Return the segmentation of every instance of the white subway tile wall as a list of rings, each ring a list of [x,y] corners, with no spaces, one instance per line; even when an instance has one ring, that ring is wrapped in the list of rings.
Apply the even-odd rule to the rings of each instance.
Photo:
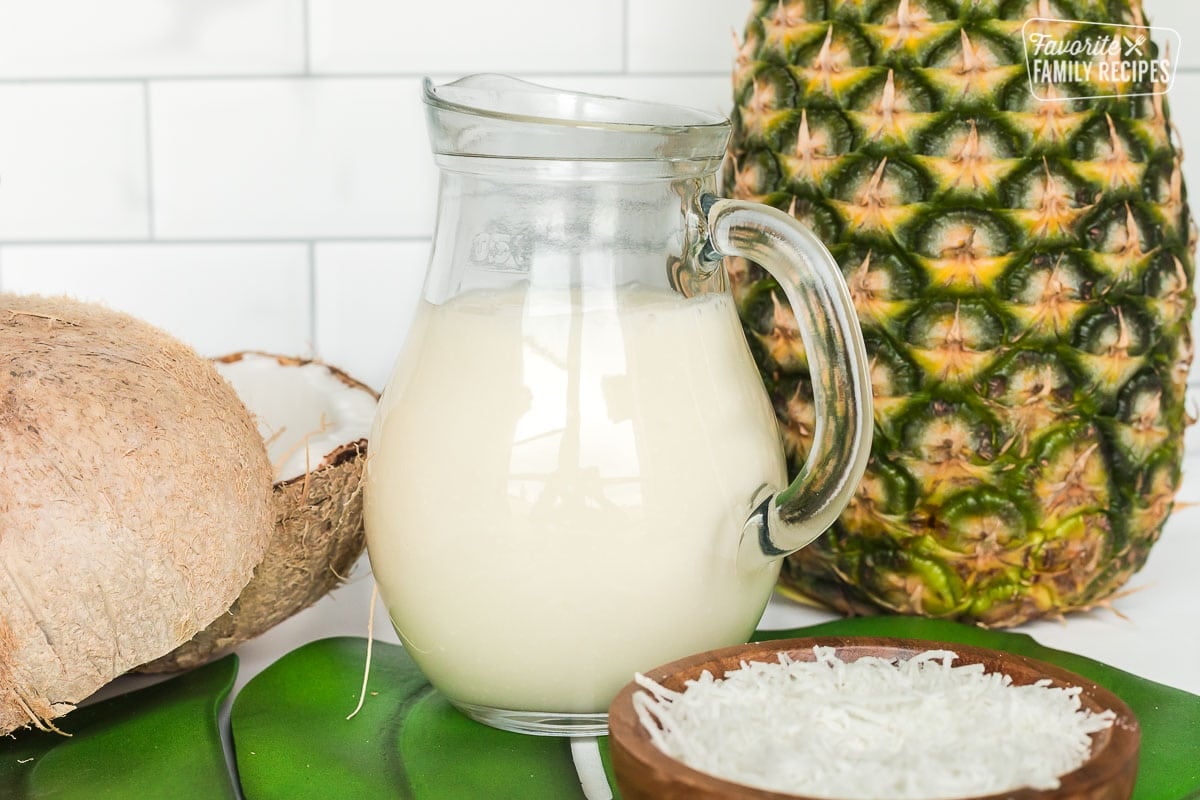
[[[515,72],[538,71],[619,72],[623,67],[625,44],[623,9],[627,0],[590,0],[585,3],[567,3],[560,0],[454,0],[450,2],[418,2],[414,0],[309,0],[311,67],[321,73]]]
[[[85,79],[207,75],[292,74],[305,71],[305,0],[52,0],[29,1],[7,0],[0,4],[0,77]]]
[[[436,179],[424,128],[419,82],[426,73],[440,81],[479,71],[508,72],[550,84],[729,112],[733,31],[741,31],[750,0],[595,0],[582,4],[548,0],[456,0],[450,3],[376,0],[47,0],[36,3],[0,0],[0,290],[74,294],[131,311],[171,331],[209,355],[249,348],[322,357],[381,389],[409,326],[419,295],[434,219]],[[1186,152],[1200,149],[1200,81],[1200,23],[1193,0],[1144,0],[1153,24],[1177,28],[1182,36],[1182,69],[1170,99]],[[1184,161],[1190,187],[1200,187],[1200,158]]]
[[[417,79],[304,79],[285,79],[155,82],[149,94],[154,233],[164,239],[309,239],[356,237],[424,237],[432,230],[436,177],[427,147]]]
[[[146,93],[143,85],[132,83],[13,84],[0,82],[0,241],[146,238],[149,233],[149,203],[146,124]]]
[[[204,354],[217,355],[247,349],[301,355],[313,350],[310,246],[300,243],[265,244],[135,244],[7,246],[0,251],[5,291],[71,295],[82,300],[100,302],[132,314],[169,331]]]
[[[711,73],[728,77],[733,59],[733,34],[741,38],[750,3],[743,0],[645,0],[628,3],[628,67],[631,72],[696,73]]]
[[[426,240],[401,242],[330,242],[317,244],[315,248],[315,338],[320,344],[322,357],[378,390],[382,390],[405,335],[408,331],[420,297],[424,269],[429,257],[430,245]]]

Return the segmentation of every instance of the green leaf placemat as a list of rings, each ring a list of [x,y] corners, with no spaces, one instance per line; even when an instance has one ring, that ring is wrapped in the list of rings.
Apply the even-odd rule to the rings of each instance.
[[[0,796],[6,800],[138,800],[161,797],[173,800],[232,800],[238,796],[226,763],[217,721],[218,710],[230,691],[237,673],[237,656],[229,656],[214,663],[159,684],[81,708],[56,721],[59,728],[72,736],[28,730],[18,732],[12,737],[0,737]]]
[[[431,687],[401,646],[375,642],[365,704],[353,719],[345,719],[357,703],[365,660],[366,639],[347,637],[312,642],[288,654],[250,681],[235,700],[231,716],[238,769],[245,800],[298,800],[335,797],[384,799],[451,800],[479,797],[520,800],[583,798],[567,740],[507,733],[474,722],[457,712]]]
[[[471,721],[454,710],[426,681],[401,647],[376,642],[364,709],[352,720],[344,719],[357,703],[367,642],[359,638],[336,638],[310,643],[281,659],[249,683],[235,701],[232,716],[238,766],[246,800],[285,800],[336,797],[400,798],[404,800],[455,800],[472,797],[558,800],[583,797],[567,740],[504,733]],[[1114,691],[1133,709],[1142,726],[1141,766],[1134,800],[1200,800],[1200,697],[1137,677],[1090,659],[1041,646],[1027,635],[985,630],[949,622],[901,617],[879,617],[841,620],[807,628],[758,633],[760,640],[814,636],[885,636],[976,645],[1020,654],[1070,669]],[[602,739],[599,745],[607,766],[607,741]]]

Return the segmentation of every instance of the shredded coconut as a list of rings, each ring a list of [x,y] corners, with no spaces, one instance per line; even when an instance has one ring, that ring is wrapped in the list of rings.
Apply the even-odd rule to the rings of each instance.
[[[931,650],[902,661],[871,656],[844,663],[833,648],[813,647],[815,661],[798,661],[781,652],[778,663],[745,662],[718,680],[708,670],[677,693],[640,674],[635,679],[644,690],[632,698],[639,719],[658,749],[694,768],[727,780],[768,790],[842,800],[943,800],[1029,788],[1052,789],[1059,787],[1059,777],[1079,767],[1090,756],[1090,734],[1111,727],[1116,716],[1110,709],[1097,714],[1081,707],[1079,687],[1056,688],[1047,680],[1016,687],[1007,675],[985,672],[982,665],[951,666],[956,653]]]

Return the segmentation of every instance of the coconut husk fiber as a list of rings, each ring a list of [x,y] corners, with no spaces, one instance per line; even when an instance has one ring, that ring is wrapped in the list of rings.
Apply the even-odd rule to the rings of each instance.
[[[71,299],[0,294],[0,734],[27,725],[43,728],[117,676],[180,645],[221,615],[247,584],[267,545],[275,514],[272,471],[260,434],[241,400],[210,363],[171,336],[129,315]]]
[[[168,672],[192,668],[216,659],[317,602],[344,581],[364,551],[365,543],[362,515],[362,474],[366,458],[367,440],[361,439],[343,444],[328,454],[314,470],[275,485],[274,500],[276,523],[267,550],[248,585],[229,609],[199,634],[170,653],[138,668],[143,672]],[[336,369],[323,364],[347,386],[377,396],[372,390]],[[285,366],[301,366],[313,362],[274,355]]]

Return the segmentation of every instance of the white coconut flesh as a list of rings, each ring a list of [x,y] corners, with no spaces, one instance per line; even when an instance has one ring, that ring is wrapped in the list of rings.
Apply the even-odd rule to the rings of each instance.
[[[324,364],[259,353],[240,353],[216,361],[217,370],[231,385],[254,416],[267,448],[277,483],[292,480],[323,467],[344,445],[367,438],[376,408],[376,398],[368,388]]]

